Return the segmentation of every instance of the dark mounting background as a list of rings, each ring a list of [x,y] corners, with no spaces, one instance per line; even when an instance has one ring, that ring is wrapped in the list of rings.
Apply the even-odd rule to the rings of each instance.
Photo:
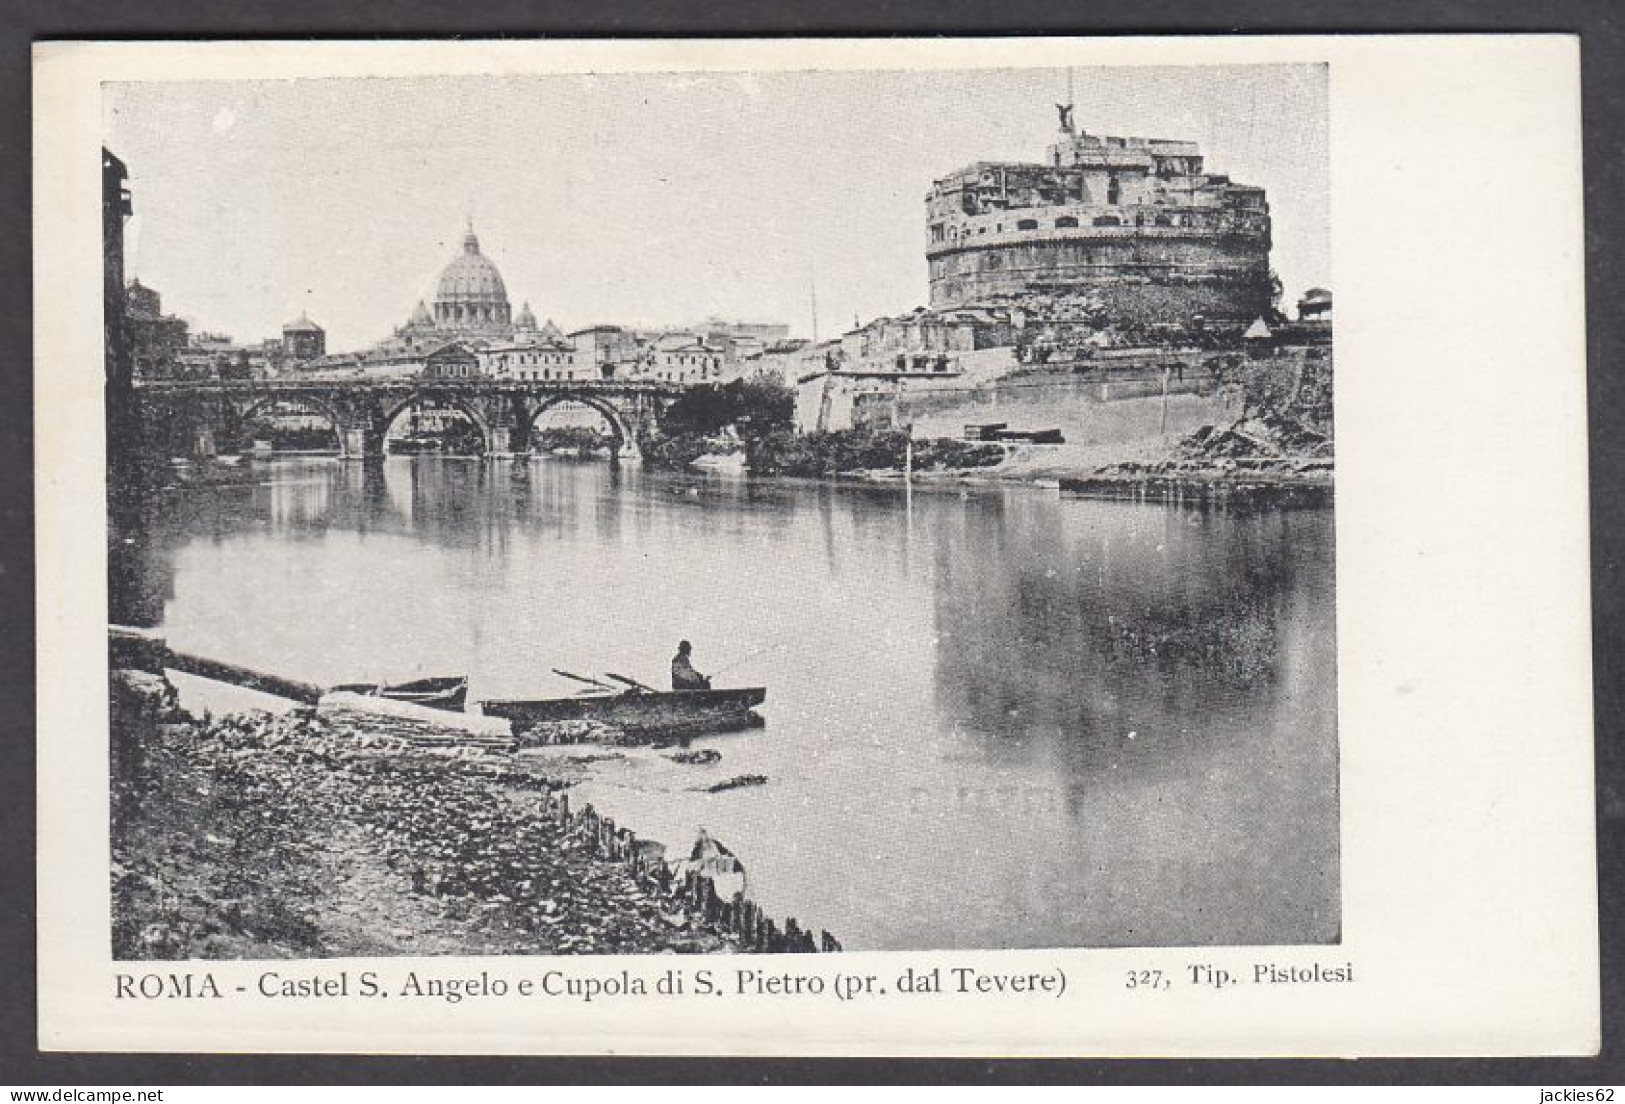
[[[1625,6],[1606,0],[1403,2],[1204,2],[1200,0],[1096,0],[1090,3],[838,0],[797,7],[745,2],[638,3],[615,0],[570,4],[517,0],[465,0],[461,3],[295,0],[259,5],[177,0],[3,0],[0,11],[0,177],[6,224],[0,238],[0,271],[10,273],[11,294],[1,299],[0,430],[0,603],[0,681],[5,721],[0,760],[0,1021],[0,1084],[54,1086],[282,1083],[888,1083],[1505,1083],[1580,1086],[1625,1082],[1621,1053],[1620,846],[1625,830],[1625,756],[1618,737],[1625,691],[1625,641],[1619,584],[1625,517],[1618,433],[1625,407],[1620,371],[1622,282],[1621,196],[1625,194]],[[406,38],[897,36],[1530,32],[1580,33],[1583,53],[1595,687],[1598,757],[1604,1052],[1597,1060],[1143,1061],[531,1059],[221,1056],[40,1055],[35,1048],[33,575],[31,382],[30,43],[49,38]]]

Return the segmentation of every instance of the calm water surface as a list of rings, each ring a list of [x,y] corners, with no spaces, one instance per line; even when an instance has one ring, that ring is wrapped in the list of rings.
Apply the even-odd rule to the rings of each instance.
[[[1069,499],[1031,488],[916,491],[668,475],[598,464],[399,458],[376,470],[319,459],[261,464],[258,485],[171,498],[155,522],[141,575],[173,645],[317,683],[469,671],[471,699],[572,693],[548,668],[617,673],[660,684],[677,640],[691,639],[702,671],[763,652],[717,677],[718,685],[766,684],[765,728],[695,740],[722,753],[720,764],[683,767],[650,750],[600,765],[581,796],[643,835],[685,847],[702,825],[740,854],[755,898],[772,913],[836,932],[849,949],[1321,942],[1337,938],[1339,910],[1332,515],[1329,510],[1235,514]],[[702,787],[739,774],[765,774],[769,784],[710,795]]]

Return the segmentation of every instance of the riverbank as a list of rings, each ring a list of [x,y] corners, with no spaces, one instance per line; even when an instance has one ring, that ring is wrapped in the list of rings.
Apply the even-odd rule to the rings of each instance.
[[[328,709],[193,717],[178,710],[173,689],[160,675],[117,671],[113,682],[113,945],[117,959],[195,959],[427,955],[732,952],[812,949],[810,936],[787,921],[782,932],[745,900],[720,901],[711,881],[677,876],[659,844],[641,840],[588,809],[571,810],[572,759],[529,760],[491,742],[410,730]]]
[[[1283,505],[1324,505],[1332,501],[1334,486],[1334,449],[1330,438],[1295,427],[1288,429],[1252,418],[1221,427],[1206,426],[1174,442],[1160,435],[1123,442],[1012,446],[998,463],[916,470],[909,476],[894,466],[839,474],[838,478],[896,484],[908,478],[919,484],[1023,484],[1060,489],[1069,494],[1108,498],[1153,498],[1268,502]]]
[[[1122,461],[1089,474],[1061,480],[1062,493],[1092,497],[1173,499],[1275,506],[1318,506],[1331,504],[1334,494],[1334,446],[1330,435],[1284,419],[1249,418],[1225,427],[1204,427],[1181,441],[1168,455],[1149,463]]]
[[[1088,476],[1113,465],[1123,463],[1154,463],[1168,452],[1168,442],[1161,437],[1132,443],[1039,445],[1024,444],[1007,447],[1004,457],[996,463],[973,466],[915,470],[908,476],[900,469],[875,469],[847,474],[845,478],[869,482],[900,483],[909,478],[918,485],[1020,485],[1054,489],[1064,479]]]

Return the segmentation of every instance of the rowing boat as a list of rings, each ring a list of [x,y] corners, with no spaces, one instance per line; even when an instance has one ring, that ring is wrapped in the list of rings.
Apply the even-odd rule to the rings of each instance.
[[[479,703],[485,715],[508,719],[517,731],[534,725],[570,721],[592,721],[635,733],[685,731],[718,728],[752,719],[751,709],[765,701],[766,691],[762,686],[722,690],[655,691],[632,689],[621,692],[538,700],[514,699],[483,700]]]
[[[459,712],[464,711],[468,685],[468,676],[458,676],[426,678],[395,684],[350,684],[332,687],[332,691],[352,693],[411,703],[429,707]]]

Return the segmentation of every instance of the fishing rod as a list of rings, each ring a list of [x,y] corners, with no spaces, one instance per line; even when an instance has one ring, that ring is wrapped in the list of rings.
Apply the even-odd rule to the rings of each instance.
[[[780,650],[787,646],[785,641],[779,641],[745,655],[717,668],[713,669],[712,674],[714,676],[738,667],[751,660],[772,651]]]

